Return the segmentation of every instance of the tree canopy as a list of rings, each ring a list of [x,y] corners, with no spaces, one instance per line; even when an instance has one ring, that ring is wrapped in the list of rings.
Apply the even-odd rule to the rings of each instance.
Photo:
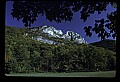
[[[78,1],[68,1],[64,0],[60,1],[46,1],[42,0],[40,1],[13,1],[13,8],[11,14],[14,17],[18,19],[16,20],[22,19],[22,23],[23,22],[25,27],[30,26],[35,22],[38,15],[45,15],[47,20],[52,21],[50,22],[55,21],[59,23],[60,23],[64,20],[65,21],[72,21],[72,18],[74,13],[79,11],[80,13],[80,19],[83,20],[84,23],[90,15],[95,13],[97,10],[98,14],[101,14],[101,12],[106,11],[106,8],[108,4],[110,4],[115,8],[117,8],[117,4],[114,2],[102,2],[97,0],[91,1],[82,0]],[[94,27],[90,26],[83,27],[86,33],[87,36],[91,37],[92,33],[92,31],[99,35],[97,36],[102,38],[100,39],[103,40],[107,37],[107,38],[111,36],[111,34],[114,39],[117,36],[116,31],[116,24],[117,12],[115,11],[107,15],[107,20],[105,19],[95,20],[95,25]],[[109,31],[110,32],[106,31],[106,27]]]

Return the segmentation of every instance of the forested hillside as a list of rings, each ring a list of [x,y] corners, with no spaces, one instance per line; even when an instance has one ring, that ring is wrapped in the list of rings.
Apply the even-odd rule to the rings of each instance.
[[[116,50],[116,41],[114,40],[105,39],[105,40],[97,42],[92,43],[90,44],[98,47],[103,47],[104,48],[115,52]]]
[[[57,45],[43,43],[39,41],[35,40],[32,39],[32,34],[27,36],[24,34],[30,30],[26,28],[20,28],[10,27],[6,26],[5,29],[5,73],[19,73],[38,72],[61,72],[86,71],[100,71],[111,70],[115,70],[116,68],[116,53],[112,51],[104,49],[104,48],[94,46],[87,44],[78,44],[71,41],[66,41],[68,42],[62,41],[66,43],[64,44],[55,44]],[[62,40],[61,38],[60,42]]]

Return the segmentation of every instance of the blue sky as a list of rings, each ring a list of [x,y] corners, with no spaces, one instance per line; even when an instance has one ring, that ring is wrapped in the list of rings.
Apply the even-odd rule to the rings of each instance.
[[[100,41],[100,37],[99,39],[95,33],[92,34],[92,37],[85,36],[85,34],[84,30],[83,30],[85,26],[89,26],[87,25],[93,26],[95,22],[93,21],[95,20],[103,18],[106,18],[107,13],[110,13],[111,11],[115,11],[115,8],[114,8],[109,5],[107,7],[107,11],[102,12],[99,16],[96,11],[95,14],[90,16],[86,22],[83,22],[80,18],[80,12],[77,12],[73,14],[73,20],[71,22],[67,21],[68,22],[62,21],[62,23],[52,22],[48,22],[50,21],[46,20],[45,16],[43,16],[39,15],[37,19],[37,21],[33,22],[35,23],[31,25],[32,27],[39,26],[47,25],[48,26],[52,26],[59,30],[62,30],[64,34],[65,33],[67,32],[65,31],[73,31],[79,34],[89,43],[96,42],[96,41]],[[8,26],[12,26],[19,27],[23,28],[24,26],[24,25],[20,19],[19,21],[15,18],[14,20],[13,17],[11,15],[12,3],[11,1],[7,1],[6,4],[6,10],[5,21],[5,25]],[[112,39],[112,37],[111,37],[107,39]]]

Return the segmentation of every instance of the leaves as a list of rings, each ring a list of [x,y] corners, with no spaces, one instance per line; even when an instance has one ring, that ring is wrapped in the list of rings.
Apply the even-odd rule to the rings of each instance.
[[[18,20],[22,19],[22,23],[23,21],[25,27],[29,27],[35,22],[38,15],[45,15],[47,20],[49,20],[51,22],[56,21],[57,23],[61,23],[64,19],[65,23],[66,21],[70,21],[71,22],[73,18],[72,18],[74,13],[79,11],[80,13],[80,18],[84,23],[90,16],[90,15],[97,11],[100,15],[102,12],[107,10],[106,8],[109,3],[115,8],[117,8],[117,4],[114,2],[110,2],[92,1],[86,1],[82,0],[78,1],[71,1],[69,2],[64,0],[62,1],[45,1],[41,0],[43,1],[13,1],[13,8],[11,14],[13,18],[17,18],[17,20]],[[103,40],[107,37],[108,38],[111,34],[114,39],[117,36],[116,31],[116,27],[117,27],[116,23],[117,15],[117,11],[113,12],[112,11],[109,15],[108,13],[107,17],[109,19],[105,20],[106,19],[95,20],[95,26],[90,30],[91,28],[84,29],[86,33],[86,35],[90,37],[92,36],[92,32],[90,31],[92,31],[99,35],[97,36],[100,37],[102,41]],[[108,32],[104,29],[107,27],[109,31],[110,32]]]
[[[73,12],[76,12],[80,10],[81,8],[82,10],[80,11],[81,15],[81,19],[85,22],[90,15],[93,14],[94,14],[95,11],[98,11],[99,15],[103,10],[106,10],[106,7],[109,2],[99,2],[101,1],[87,2],[82,0],[78,1],[72,1],[68,2],[64,0],[65,1],[50,1],[52,2],[46,1],[29,1],[31,2],[27,1],[13,1],[13,8],[11,14],[14,19],[14,17],[18,19],[22,19],[23,23],[25,23],[24,25],[25,27],[29,26],[34,23],[35,20],[36,22],[36,16],[37,18],[39,14],[44,15],[46,16],[46,20],[47,19],[52,22],[53,21],[57,21],[55,22],[61,23],[63,19],[64,20],[67,21],[71,21],[73,16]]]
[[[116,17],[115,14],[116,16],[116,12],[117,11],[113,12],[107,16],[109,18],[106,20],[103,19],[99,20],[95,20],[95,23],[93,29],[92,26],[89,30],[89,28],[85,28],[84,30],[85,30],[87,36],[91,36],[88,34],[92,34],[90,32],[90,30],[92,27],[92,31],[93,31],[97,34],[99,35],[97,36],[101,38],[101,40],[104,40],[106,36],[108,38],[109,36],[110,38],[111,34],[114,39],[117,35],[116,34],[116,26],[117,28],[116,23],[116,18],[114,18],[113,17],[114,14],[114,17]],[[108,28],[109,32],[105,29],[106,28]],[[114,22],[113,23],[113,21],[114,21]]]
[[[91,37],[92,35],[92,33],[90,31],[92,27],[90,26],[86,27],[84,27],[84,29],[86,33],[87,36]]]

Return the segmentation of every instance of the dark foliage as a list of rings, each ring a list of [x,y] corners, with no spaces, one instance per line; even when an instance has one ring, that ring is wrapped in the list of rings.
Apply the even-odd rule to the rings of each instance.
[[[92,43],[90,44],[98,47],[102,47],[109,50],[116,52],[116,41],[114,40],[105,39],[105,40],[97,42]]]
[[[81,19],[85,22],[90,15],[95,13],[97,10],[98,14],[101,14],[101,12],[106,11],[106,8],[109,3],[115,8],[117,8],[117,4],[114,2],[103,2],[96,0],[88,1],[84,0],[76,1],[68,1],[64,0],[60,1],[46,1],[42,0],[40,1],[13,1],[13,8],[11,14],[14,19],[14,16],[18,20],[22,19],[23,22],[25,27],[27,27],[34,23],[35,22],[38,15],[45,15],[47,20],[52,21],[50,22],[55,21],[59,23],[60,23],[64,20],[65,21],[71,21],[74,13],[79,11],[80,13],[80,19]],[[116,31],[116,24],[117,12],[115,11],[116,12],[112,12],[107,16],[108,20],[100,19],[102,20],[97,20],[95,21],[99,21],[95,23],[95,27],[89,28],[89,26],[84,28],[85,31],[87,36],[91,37],[92,33],[92,32],[89,31],[94,31],[97,35],[98,33],[98,37],[101,37],[101,40],[103,40],[107,37],[108,38],[112,33],[112,37],[115,38],[117,36]],[[105,29],[106,26],[110,32],[107,32]],[[107,23],[107,24],[104,23],[108,22]],[[99,23],[101,24],[98,24]],[[91,29],[93,30],[90,30]]]

